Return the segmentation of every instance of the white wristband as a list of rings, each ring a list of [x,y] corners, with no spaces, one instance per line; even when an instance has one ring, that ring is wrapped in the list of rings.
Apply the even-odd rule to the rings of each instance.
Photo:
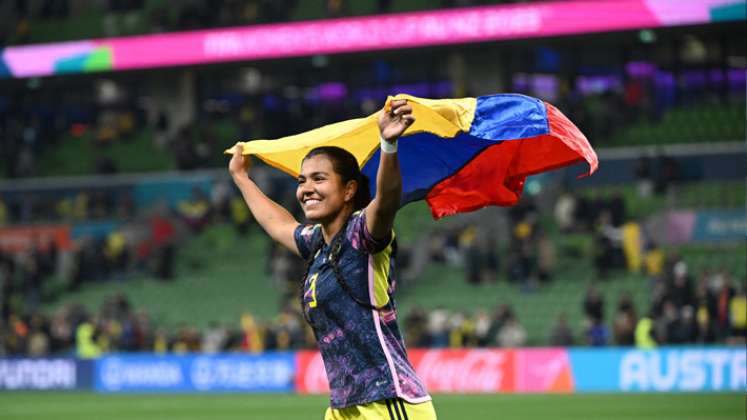
[[[398,146],[398,141],[396,140],[392,142],[390,142],[386,140],[382,137],[380,137],[380,146],[382,153],[392,154],[397,152]]]

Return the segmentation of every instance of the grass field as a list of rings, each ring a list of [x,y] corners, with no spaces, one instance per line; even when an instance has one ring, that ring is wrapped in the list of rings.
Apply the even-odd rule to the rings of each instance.
[[[102,395],[90,393],[9,393],[0,393],[0,420],[121,420],[276,419],[280,420],[322,419],[327,403],[327,396],[301,396],[284,394],[266,395]],[[597,394],[590,395],[434,395],[434,403],[440,420],[476,420],[483,419],[518,420],[541,419],[564,420],[686,420],[706,419],[713,420],[745,420],[745,394],[659,394],[635,394],[619,395]]]

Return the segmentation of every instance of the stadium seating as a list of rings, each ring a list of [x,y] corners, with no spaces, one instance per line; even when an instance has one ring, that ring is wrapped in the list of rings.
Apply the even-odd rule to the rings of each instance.
[[[56,145],[43,154],[39,166],[40,176],[57,176],[88,175],[96,172],[96,162],[101,157],[106,157],[111,159],[118,171],[128,173],[171,170],[176,168],[172,152],[156,149],[152,143],[152,133],[148,128],[135,133],[129,139],[119,139],[108,144],[93,145],[93,134],[89,132],[80,136],[69,134],[65,135]]]
[[[665,112],[660,121],[640,121],[622,129],[615,133],[607,144],[611,146],[652,145],[705,142],[722,141],[743,141],[745,133],[744,102],[725,105],[716,105],[702,104],[686,107],[679,107],[671,109]]]
[[[270,321],[278,312],[283,296],[283,287],[274,283],[265,269],[270,241],[258,229],[242,238],[229,225],[214,225],[185,245],[180,252],[177,280],[164,282],[145,277],[139,277],[120,283],[113,282],[90,285],[77,292],[65,294],[48,308],[58,307],[68,302],[84,302],[92,311],[117,290],[126,293],[135,307],[147,309],[157,324],[171,329],[184,324],[205,328],[212,321],[233,325],[237,323],[242,313],[248,311],[263,320]],[[653,280],[644,274],[614,271],[608,280],[596,281],[591,257],[592,247],[591,238],[585,234],[562,234],[552,233],[559,252],[558,272],[551,281],[528,293],[517,284],[509,283],[503,273],[496,283],[473,286],[466,281],[463,268],[433,263],[413,282],[400,284],[398,303],[402,318],[415,307],[430,309],[441,307],[471,315],[482,309],[490,313],[500,304],[510,304],[527,331],[529,345],[546,345],[550,328],[559,314],[564,314],[576,334],[582,330],[583,320],[582,303],[586,287],[592,282],[596,283],[606,302],[606,322],[609,326],[622,292],[630,292],[639,315],[649,310]],[[747,276],[744,258],[747,249],[743,243],[739,247],[690,245],[669,250],[681,253],[695,276],[704,270],[726,269],[739,281]],[[408,246],[434,225],[423,202],[407,206],[397,218],[400,242]]]
[[[176,164],[173,150],[167,149],[161,150],[153,144],[153,128],[144,128],[134,132],[127,138],[116,138],[108,144],[90,148],[94,134],[89,131],[80,136],[67,133],[55,144],[49,145],[41,155],[40,175],[80,175],[93,173],[99,155],[111,157],[119,172],[138,172],[176,169]],[[595,143],[599,146],[635,146],[689,143],[721,141],[741,141],[745,135],[745,117],[738,117],[744,110],[744,104],[736,105],[718,106],[712,105],[687,108],[675,108],[667,112],[659,123],[641,122],[622,128],[609,139],[598,139]],[[212,146],[216,151],[228,147],[238,140],[240,132],[236,118],[224,117],[215,119],[205,126],[214,131],[216,143]],[[200,166],[221,166],[223,162],[219,153],[212,153],[216,157],[208,162],[200,162]],[[193,133],[196,141],[200,133]],[[256,135],[262,138],[262,132]]]
[[[671,208],[688,209],[731,209],[744,208],[746,194],[744,181],[722,181],[720,182],[691,182],[683,183],[677,187],[677,192],[671,199],[664,195],[653,195],[646,197],[639,196],[635,185],[616,185],[593,188],[587,188],[580,190],[580,194],[589,199],[601,198],[608,199],[618,194],[623,197],[628,215],[634,219],[640,219],[651,215],[659,211]]]

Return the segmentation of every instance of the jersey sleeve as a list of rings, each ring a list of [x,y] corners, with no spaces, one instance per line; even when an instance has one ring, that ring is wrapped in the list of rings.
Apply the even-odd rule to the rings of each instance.
[[[312,250],[316,235],[320,232],[319,225],[305,225],[301,224],[294,230],[294,239],[299,252],[303,259],[308,259]]]
[[[365,211],[361,211],[351,216],[352,218],[348,232],[349,239],[353,247],[358,250],[370,254],[375,254],[381,252],[386,249],[392,241],[393,237],[393,232],[390,231],[386,238],[378,239],[373,237],[367,228],[366,221]]]

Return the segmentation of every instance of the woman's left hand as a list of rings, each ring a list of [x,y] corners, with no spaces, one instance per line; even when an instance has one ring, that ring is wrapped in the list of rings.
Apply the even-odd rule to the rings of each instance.
[[[381,136],[385,141],[392,142],[396,141],[403,133],[416,119],[412,114],[412,106],[407,104],[405,99],[391,101],[391,107],[388,113],[386,107],[380,111],[378,122]]]

